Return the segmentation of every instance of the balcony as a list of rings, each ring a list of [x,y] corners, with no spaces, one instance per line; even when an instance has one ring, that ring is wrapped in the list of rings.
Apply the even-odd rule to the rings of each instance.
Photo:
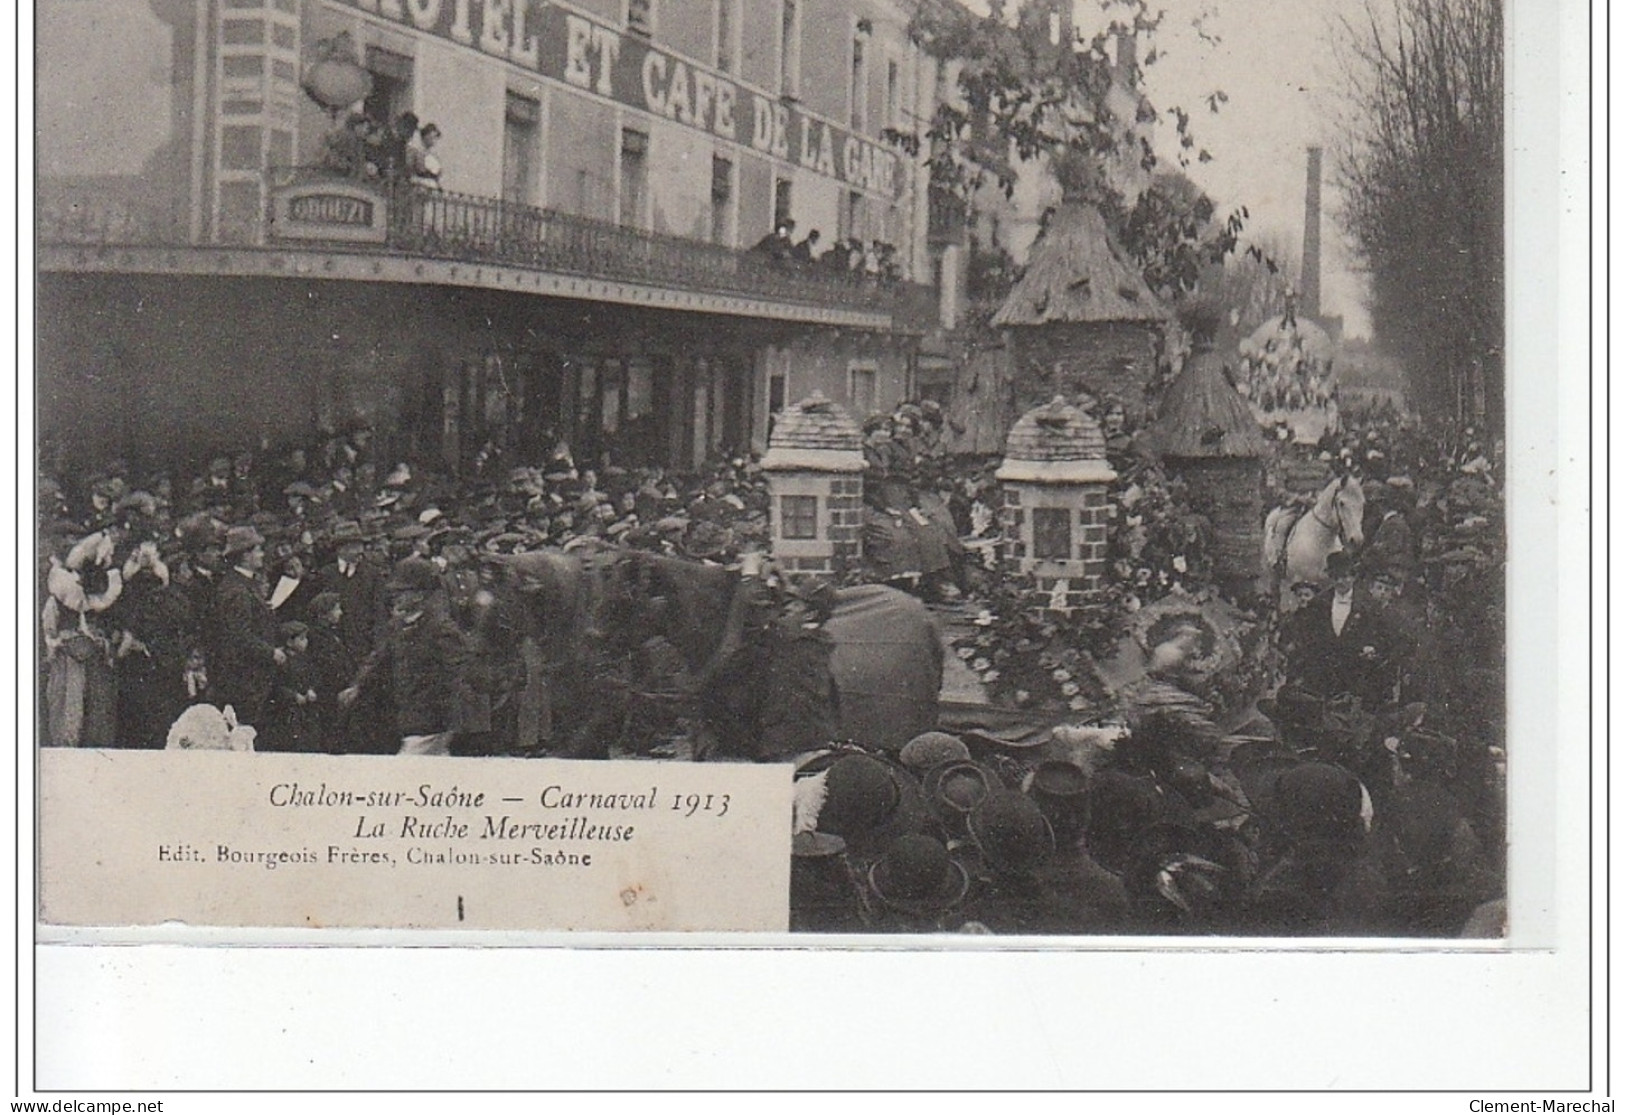
[[[253,273],[265,273],[251,258],[263,254],[314,253],[329,257],[317,270],[335,277],[395,277],[410,281],[469,281],[471,264],[494,275],[491,285],[671,307],[888,328],[903,285],[849,272],[779,261],[759,253],[631,228],[539,207],[406,185],[364,182],[303,168],[274,175],[266,224],[243,244],[191,244],[173,222],[148,219],[125,204],[40,205],[38,225],[40,248],[91,248],[104,259],[136,260],[140,248],[172,260],[187,249],[231,254]],[[385,264],[413,264],[406,274]],[[423,260],[452,266],[425,269]],[[234,273],[236,264],[210,273]]]
[[[391,191],[386,250],[422,257],[507,264],[592,278],[836,307],[871,307],[896,300],[890,287],[855,273],[840,273],[814,265],[779,263],[763,255],[709,243],[653,233],[555,211],[484,198],[404,186]]]

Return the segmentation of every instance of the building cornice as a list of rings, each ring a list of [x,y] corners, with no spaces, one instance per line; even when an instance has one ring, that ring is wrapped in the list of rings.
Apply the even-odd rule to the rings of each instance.
[[[509,266],[329,249],[267,248],[248,246],[80,246],[43,243],[38,247],[36,261],[40,273],[127,274],[302,279],[454,286],[670,310],[886,331],[893,328],[890,312],[819,306],[780,300],[679,289]]]

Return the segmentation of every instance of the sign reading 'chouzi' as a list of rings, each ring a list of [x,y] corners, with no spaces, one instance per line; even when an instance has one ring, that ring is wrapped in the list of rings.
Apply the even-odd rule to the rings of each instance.
[[[374,243],[384,243],[387,233],[385,208],[380,197],[362,186],[333,182],[322,182],[285,187],[274,191],[272,197],[272,234],[278,238],[331,241],[340,240]]]
[[[349,6],[399,22],[517,64],[548,78],[706,132],[838,180],[852,188],[894,199],[908,187],[903,164],[896,152],[786,102],[740,85],[731,78],[659,49],[642,39],[539,0],[342,0]]]

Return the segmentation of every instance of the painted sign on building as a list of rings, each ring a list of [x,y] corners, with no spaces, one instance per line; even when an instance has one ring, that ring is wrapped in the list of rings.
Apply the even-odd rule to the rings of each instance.
[[[399,22],[524,67],[542,76],[684,124],[841,181],[851,188],[895,199],[907,190],[907,176],[898,153],[802,109],[799,105],[743,85],[729,77],[666,52],[643,39],[540,0],[338,0],[344,5]]]
[[[270,234],[274,238],[284,239],[383,243],[387,235],[387,213],[384,199],[367,188],[332,182],[283,187],[273,192]]]

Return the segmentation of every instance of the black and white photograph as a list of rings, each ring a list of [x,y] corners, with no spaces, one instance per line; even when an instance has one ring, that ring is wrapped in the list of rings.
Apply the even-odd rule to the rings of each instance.
[[[1552,740],[1522,740],[1509,716],[1509,671],[1551,631],[1508,644],[1517,487],[1559,450],[1510,400],[1557,369],[1519,361],[1508,137],[1519,4],[1478,0],[38,0],[33,13],[31,414],[21,414],[31,500],[31,666],[37,931],[53,941],[100,928],[755,934],[814,948],[1142,947],[1135,942],[1491,949],[1551,938],[1553,871],[1513,868],[1519,777],[1550,792]]]
[[[1503,19],[1497,0],[1212,5],[1167,12],[1142,3],[622,0],[576,5],[367,0],[47,1],[39,6],[37,419],[41,747],[781,764],[794,771],[787,927],[812,932],[1494,937],[1505,933]]]

